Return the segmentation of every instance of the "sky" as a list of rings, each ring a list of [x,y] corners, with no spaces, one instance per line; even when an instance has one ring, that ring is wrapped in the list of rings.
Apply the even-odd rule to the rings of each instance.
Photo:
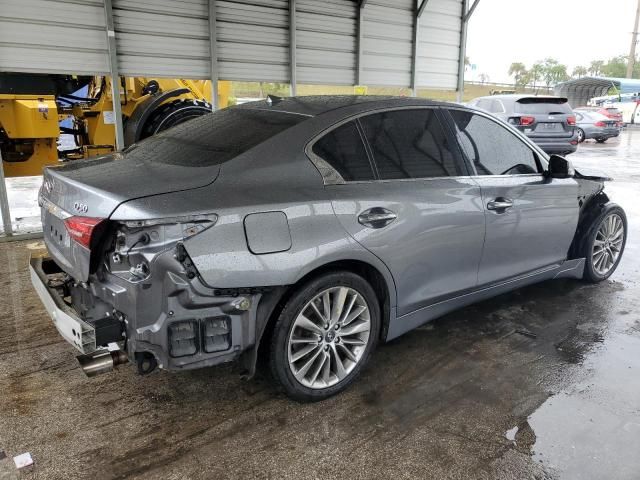
[[[637,4],[637,0],[481,0],[469,23],[467,47],[467,56],[477,68],[466,73],[467,80],[477,80],[479,74],[486,73],[491,82],[513,82],[507,74],[511,62],[523,62],[528,68],[535,62],[551,56],[568,66],[569,74],[576,65],[588,66],[592,60],[605,60],[621,54],[628,55]]]

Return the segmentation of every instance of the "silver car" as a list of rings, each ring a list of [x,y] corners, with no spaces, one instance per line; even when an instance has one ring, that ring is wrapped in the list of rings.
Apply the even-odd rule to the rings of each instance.
[[[148,373],[157,366],[173,372],[240,360],[249,378],[264,361],[286,393],[296,400],[321,400],[344,389],[358,376],[378,343],[389,341],[449,311],[532,283],[566,276],[600,282],[615,271],[625,247],[627,226],[625,213],[603,193],[605,177],[593,172],[575,172],[568,161],[556,155],[550,157],[515,128],[483,112],[451,104],[416,99],[375,97],[298,97],[249,103],[194,119],[115,154],[46,169],[40,197],[47,254],[31,258],[32,282],[60,332],[81,354],[85,371],[95,374],[127,360],[135,362],[140,373]]]
[[[618,137],[620,133],[620,128],[617,121],[597,112],[578,109],[574,109],[574,114],[576,115],[578,138],[578,142],[581,143],[588,139],[594,139],[599,143],[604,143],[610,138]]]

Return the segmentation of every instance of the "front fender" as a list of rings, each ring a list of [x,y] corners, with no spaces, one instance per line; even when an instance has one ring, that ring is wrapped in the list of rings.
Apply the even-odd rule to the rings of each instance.
[[[611,206],[616,206],[610,200],[607,194],[602,189],[596,194],[585,201],[580,210],[577,228],[569,250],[568,257],[570,259],[581,258],[583,255],[585,244],[591,232],[591,229],[595,227],[594,223],[595,219],[599,217],[605,209]]]

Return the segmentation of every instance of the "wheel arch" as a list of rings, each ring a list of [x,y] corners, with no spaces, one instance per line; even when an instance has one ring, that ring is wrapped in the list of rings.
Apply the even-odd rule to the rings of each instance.
[[[568,258],[571,259],[581,258],[585,243],[596,218],[602,213],[604,209],[610,206],[618,206],[611,202],[607,194],[601,190],[584,204],[580,211],[577,228],[568,253]]]
[[[362,260],[350,259],[342,259],[328,262],[313,268],[301,274],[299,278],[292,284],[285,287],[279,287],[266,294],[262,297],[259,305],[255,331],[255,345],[244,353],[241,360],[250,378],[255,374],[258,358],[268,358],[268,353],[269,340],[278,316],[291,297],[300,286],[314,278],[330,272],[343,271],[354,273],[364,278],[374,290],[378,299],[381,317],[381,326],[379,334],[379,340],[384,341],[387,335],[392,313],[392,308],[395,304],[395,285],[387,269],[387,276],[371,263]]]

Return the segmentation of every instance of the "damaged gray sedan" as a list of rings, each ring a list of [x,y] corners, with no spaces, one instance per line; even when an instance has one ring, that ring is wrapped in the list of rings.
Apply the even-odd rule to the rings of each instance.
[[[264,361],[289,397],[304,401],[324,399],[353,383],[379,342],[388,341],[452,310],[538,281],[569,276],[597,283],[609,277],[620,262],[626,239],[627,224],[624,211],[605,196],[603,175],[575,172],[565,158],[547,155],[511,126],[479,111],[455,105],[417,99],[373,97],[303,97],[262,101],[229,108],[186,122],[118,153],[46,169],[39,197],[47,254],[31,258],[32,282],[61,335],[79,351],[86,372],[97,373],[129,360],[144,374],[158,367],[174,372],[239,360],[249,378]]]

